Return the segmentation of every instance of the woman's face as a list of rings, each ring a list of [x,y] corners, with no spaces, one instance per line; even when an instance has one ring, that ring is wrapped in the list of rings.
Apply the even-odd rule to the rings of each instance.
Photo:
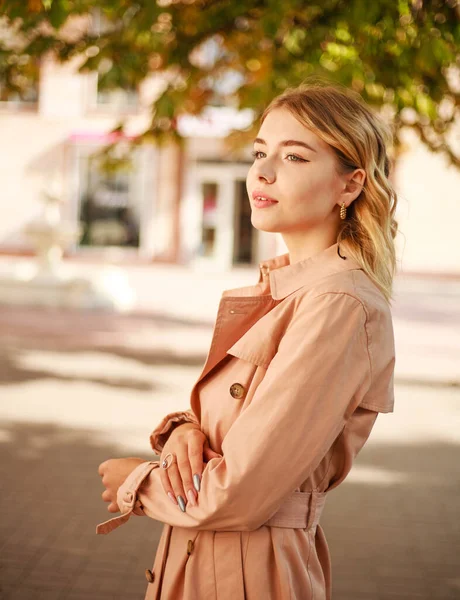
[[[254,144],[254,162],[248,173],[246,183],[252,210],[251,220],[254,227],[260,230],[272,232],[281,232],[285,240],[291,236],[296,237],[312,230],[323,229],[334,238],[340,222],[340,202],[344,201],[341,195],[347,180],[337,172],[337,160],[331,147],[312,131],[304,126],[286,109],[278,108],[272,110],[267,116],[261,126]],[[267,196],[277,202],[265,202],[257,200],[257,196]]]

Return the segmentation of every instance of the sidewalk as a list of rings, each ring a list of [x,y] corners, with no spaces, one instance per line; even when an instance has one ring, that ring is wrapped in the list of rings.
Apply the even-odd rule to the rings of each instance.
[[[397,349],[395,376],[398,381],[437,385],[460,385],[460,279],[430,276],[426,278],[400,274],[395,277],[392,311]],[[155,264],[151,265],[131,265],[123,267],[111,267],[113,273],[125,277],[135,291],[137,299],[133,312],[138,316],[162,316],[208,326],[212,328],[223,289],[255,284],[259,276],[257,267],[239,267],[225,273],[213,271],[211,267],[206,271],[196,271],[184,266]],[[98,264],[67,261],[66,266],[77,274],[86,275],[101,273],[105,267]],[[0,256],[0,274],[8,270],[11,260]],[[14,258],[15,265],[31,263],[29,258]],[[206,342],[203,351],[207,351]]]
[[[0,425],[2,494],[0,498],[0,599],[5,600],[142,600],[146,586],[144,570],[152,564],[162,524],[145,518],[136,518],[108,536],[95,536],[95,525],[108,517],[96,466],[111,456],[149,456],[148,434],[165,413],[188,407],[188,394],[205,360],[221,290],[255,283],[257,272],[243,269],[224,275],[192,273],[181,267],[161,266],[127,268],[127,275],[139,294],[135,314],[115,314],[0,307]],[[379,416],[370,438],[344,484],[330,495],[322,520],[333,559],[334,600],[449,600],[460,597],[459,562],[460,548],[458,455],[460,440],[460,286],[456,282],[397,279],[393,313],[396,342],[396,413]]]

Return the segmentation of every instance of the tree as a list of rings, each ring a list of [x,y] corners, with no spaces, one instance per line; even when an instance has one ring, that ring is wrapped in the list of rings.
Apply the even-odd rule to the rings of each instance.
[[[98,71],[100,86],[107,89],[135,87],[151,72],[162,72],[165,76],[165,89],[153,104],[151,124],[137,142],[150,139],[180,138],[176,125],[180,114],[200,114],[209,103],[253,109],[254,125],[248,130],[233,133],[230,137],[235,147],[253,139],[259,115],[274,96],[312,76],[329,79],[358,91],[367,102],[390,117],[394,125],[396,144],[400,143],[402,127],[411,127],[431,150],[441,152],[460,169],[460,157],[451,137],[458,126],[460,78],[460,8],[457,0],[322,0],[155,0],[30,0],[23,2],[2,0],[3,27],[0,33],[0,80],[5,89],[17,92],[32,61],[51,52],[61,61],[80,58],[80,71]],[[104,25],[96,32],[88,24],[98,14]],[[80,19],[78,27],[71,25]]]

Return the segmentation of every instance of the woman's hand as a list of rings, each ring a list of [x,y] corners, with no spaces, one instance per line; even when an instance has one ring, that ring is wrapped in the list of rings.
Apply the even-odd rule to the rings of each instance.
[[[160,465],[168,453],[175,454],[177,461],[166,469],[160,468],[160,477],[164,488],[170,500],[184,512],[187,499],[193,507],[197,504],[198,495],[203,467],[203,461],[207,462],[212,458],[222,456],[210,449],[208,439],[196,424],[190,423],[184,423],[176,428],[171,434],[163,448],[160,460]],[[171,457],[167,457],[170,463]]]
[[[132,471],[140,464],[147,461],[141,458],[120,458],[118,459],[109,459],[99,465],[98,472],[102,478],[102,482],[105,488],[102,497],[104,501],[109,503],[108,511],[112,513],[119,512],[119,507],[117,503],[117,493],[118,489]]]

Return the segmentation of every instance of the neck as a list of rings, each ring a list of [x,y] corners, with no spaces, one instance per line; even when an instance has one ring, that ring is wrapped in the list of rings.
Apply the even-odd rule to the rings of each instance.
[[[337,235],[328,235],[313,233],[311,235],[291,233],[287,234],[282,233],[283,242],[285,243],[289,253],[290,264],[292,264],[308,258],[325,250],[337,242]]]

